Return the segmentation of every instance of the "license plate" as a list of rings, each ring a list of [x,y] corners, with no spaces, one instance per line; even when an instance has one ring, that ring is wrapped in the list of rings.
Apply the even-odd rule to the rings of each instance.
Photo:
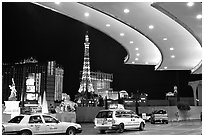
[[[105,125],[103,124],[108,124],[108,121],[105,119],[98,119],[97,122],[97,124],[100,124]]]

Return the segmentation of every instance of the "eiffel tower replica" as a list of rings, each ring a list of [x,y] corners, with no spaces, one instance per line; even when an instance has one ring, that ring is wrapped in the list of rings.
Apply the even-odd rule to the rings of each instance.
[[[85,47],[84,54],[84,58],[83,67],[82,78],[78,92],[82,94],[83,97],[86,101],[86,105],[88,105],[88,99],[91,97],[87,95],[90,94],[88,95],[92,95],[94,92],[93,83],[91,82],[90,69],[90,65],[89,50],[89,44],[90,46],[89,40],[88,31],[85,36],[85,40],[84,47]]]

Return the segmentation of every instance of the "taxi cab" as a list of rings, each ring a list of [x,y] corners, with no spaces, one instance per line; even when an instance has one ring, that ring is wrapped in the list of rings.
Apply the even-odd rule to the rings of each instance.
[[[145,121],[140,117],[136,114],[135,113],[135,112],[131,110],[127,110],[122,108],[110,108],[108,109],[99,111],[94,120],[95,125],[94,128],[99,130],[100,133],[104,133],[108,130],[115,130],[121,133],[125,131],[123,130],[130,129],[135,129],[144,130],[145,125]]]
[[[7,122],[2,124],[2,134],[15,134],[24,135],[43,134],[63,134],[73,135],[77,133],[81,133],[82,132],[81,125],[76,123],[62,122],[59,121],[55,118],[49,115],[43,114],[34,114],[32,115],[22,115],[16,116]]]

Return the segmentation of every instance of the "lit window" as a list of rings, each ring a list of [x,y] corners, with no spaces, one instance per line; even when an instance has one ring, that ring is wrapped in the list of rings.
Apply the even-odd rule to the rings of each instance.
[[[138,53],[135,55],[139,56],[141,54]]]
[[[175,58],[175,55],[171,55],[171,58]]]
[[[168,40],[166,39],[168,38],[163,38],[164,41]]]
[[[139,48],[135,48],[135,50],[139,50]]]
[[[136,62],[138,59],[139,58],[135,58]]]

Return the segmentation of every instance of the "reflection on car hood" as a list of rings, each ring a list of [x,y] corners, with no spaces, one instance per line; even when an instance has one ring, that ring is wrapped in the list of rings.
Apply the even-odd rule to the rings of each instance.
[[[72,126],[81,127],[81,125],[76,123],[68,122],[59,122],[61,123],[59,124]]]

